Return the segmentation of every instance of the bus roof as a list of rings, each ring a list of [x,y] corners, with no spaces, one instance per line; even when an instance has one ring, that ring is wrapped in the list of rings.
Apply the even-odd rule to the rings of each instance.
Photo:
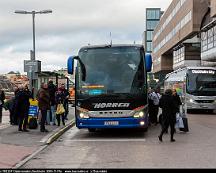
[[[111,44],[113,45],[108,44],[106,45],[95,45],[85,46],[80,49],[80,51],[84,49],[92,49],[103,48],[118,47],[137,47],[141,48],[144,46],[140,44]]]
[[[183,81],[186,74],[187,70],[194,70],[192,69],[199,70],[216,70],[216,67],[202,67],[204,66],[200,67],[194,67],[190,66],[192,67],[187,67],[178,69],[172,72],[167,74],[165,78],[165,81]]]

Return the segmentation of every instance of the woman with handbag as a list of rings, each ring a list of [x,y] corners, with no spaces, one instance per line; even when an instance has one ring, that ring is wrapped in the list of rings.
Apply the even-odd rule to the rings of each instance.
[[[163,126],[160,135],[158,137],[161,142],[162,142],[162,138],[164,133],[166,132],[170,125],[171,130],[171,134],[170,139],[171,142],[175,142],[174,135],[176,119],[176,110],[173,96],[172,95],[172,91],[171,89],[167,89],[165,92],[165,94],[161,96],[160,102],[159,104],[162,109],[162,115]]]
[[[59,127],[60,125],[60,119],[62,119],[62,124],[65,125],[65,118],[64,113],[65,115],[65,110],[63,105],[64,101],[64,93],[60,91],[62,90],[58,90],[56,93],[56,102],[57,104],[56,117],[58,125]]]

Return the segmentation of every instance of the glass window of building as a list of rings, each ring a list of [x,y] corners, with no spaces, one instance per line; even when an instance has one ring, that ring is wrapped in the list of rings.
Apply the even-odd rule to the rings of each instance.
[[[213,47],[213,43],[214,39],[213,34],[213,30],[214,28],[210,29],[208,31],[208,49],[214,48]]]
[[[161,13],[160,9],[153,9],[155,10],[151,9],[147,9],[147,19],[158,19],[159,20],[160,19],[160,15]]]
[[[202,42],[202,52],[206,51],[207,49],[207,33],[206,32],[202,32],[201,36]]]
[[[214,47],[216,47],[216,25],[214,28]]]
[[[155,14],[155,10],[148,10],[147,13],[147,19],[155,19],[156,15]]]
[[[176,64],[180,62],[184,61],[185,55],[185,48],[183,47],[175,51],[173,51],[173,63]]]
[[[147,52],[151,52],[152,50],[152,42],[147,42],[147,49],[146,47],[147,51]]]
[[[152,40],[153,32],[154,31],[147,31],[147,41],[151,41]]]
[[[154,30],[158,23],[158,21],[147,21],[147,30]]]
[[[155,11],[156,15],[155,17],[156,19],[160,19],[160,14],[161,14],[160,10],[156,10],[158,11]]]

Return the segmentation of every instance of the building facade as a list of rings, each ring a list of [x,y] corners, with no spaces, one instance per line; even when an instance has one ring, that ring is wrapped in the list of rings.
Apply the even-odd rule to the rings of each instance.
[[[160,18],[163,12],[162,12],[160,8],[146,8],[146,31],[144,31],[143,36],[143,41],[146,53],[152,53],[152,48],[153,50],[152,46],[153,32],[160,20]]]
[[[187,66],[197,66],[201,65],[201,44],[200,31],[203,24],[203,19],[209,11],[209,0],[173,0],[168,8],[161,17],[160,21],[154,31],[153,36],[153,54],[152,52],[153,60],[153,70],[155,74],[159,77],[159,80],[162,80],[166,74],[176,69]]]
[[[204,66],[216,66],[216,2],[215,0],[211,0],[209,5],[209,9],[204,18],[203,21],[201,32],[201,64]]]

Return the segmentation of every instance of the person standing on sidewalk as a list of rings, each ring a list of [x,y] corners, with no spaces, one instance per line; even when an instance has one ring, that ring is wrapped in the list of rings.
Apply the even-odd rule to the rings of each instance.
[[[163,124],[161,132],[159,136],[158,137],[161,142],[162,142],[162,138],[164,133],[166,132],[170,125],[171,131],[171,136],[170,140],[171,142],[175,142],[174,135],[175,130],[176,116],[176,110],[175,106],[176,106],[174,102],[174,98],[172,94],[172,90],[171,89],[167,89],[165,92],[165,94],[161,96],[160,102],[159,104],[162,109],[162,118]]]
[[[48,88],[50,97],[50,103],[51,105],[50,110],[50,114],[47,115],[49,120],[49,118],[51,118],[51,122],[49,123],[53,123],[51,124],[56,125],[55,122],[56,117],[55,114],[55,109],[56,103],[55,94],[57,90],[56,86],[54,85],[52,80],[50,80],[48,84]]]
[[[62,104],[63,105],[65,98],[64,92],[60,89],[56,92],[56,97],[57,109],[59,105]],[[58,125],[59,126],[60,126],[60,122],[61,120],[59,119],[63,119],[62,120],[63,125],[65,125],[65,113],[58,113],[58,109],[56,112],[56,117]]]
[[[16,106],[15,111],[17,115],[18,119],[18,122],[19,126],[18,131],[28,132],[27,127],[28,121],[28,117],[30,102],[29,103],[30,95],[24,87],[22,84],[19,88],[19,91],[17,93]]]
[[[156,93],[155,90],[152,89],[148,96],[149,102],[149,113],[150,123],[155,124],[153,125],[157,125],[158,121],[157,123],[157,117],[159,109],[159,101],[160,97],[159,94]]]
[[[0,89],[0,125],[2,122],[2,116],[3,106],[5,98],[5,96],[4,91]]]
[[[7,101],[6,105],[5,105],[8,110],[9,110],[10,116],[10,124],[13,125],[18,125],[17,121],[17,117],[15,120],[15,111],[14,113],[15,109],[15,100],[16,94],[18,91],[18,87],[15,87],[14,90],[14,96],[13,96]]]
[[[68,110],[68,101],[70,93],[68,91],[65,87],[65,84],[61,84],[61,88],[60,86],[59,90],[62,94],[63,104],[65,110],[64,119],[67,120],[68,120],[67,116],[69,111]]]
[[[39,90],[37,95],[38,101],[39,110],[41,111],[41,116],[42,114],[40,125],[40,131],[43,132],[48,132],[48,131],[45,127],[46,119],[48,110],[50,110],[50,97],[48,89],[48,85],[46,83],[42,83],[41,86],[40,90]]]

